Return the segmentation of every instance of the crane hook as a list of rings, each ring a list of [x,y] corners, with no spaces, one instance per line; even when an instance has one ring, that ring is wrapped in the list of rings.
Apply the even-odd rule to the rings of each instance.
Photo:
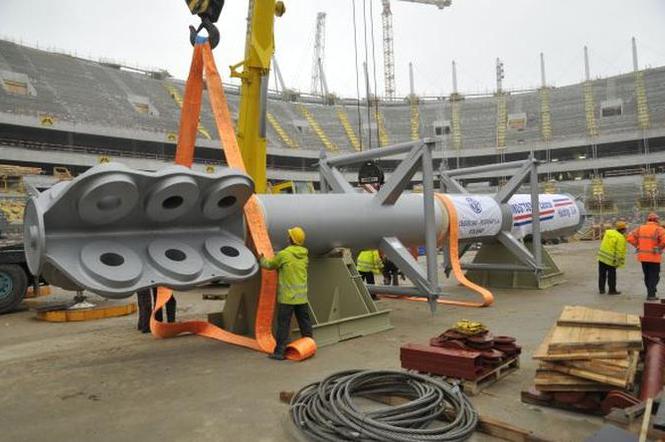
[[[189,26],[190,34],[190,43],[194,46],[197,42],[198,33],[203,29],[206,29],[208,36],[208,40],[212,49],[214,49],[218,44],[220,39],[220,35],[219,31],[213,23],[206,18],[202,18],[202,21],[198,28],[191,25]]]

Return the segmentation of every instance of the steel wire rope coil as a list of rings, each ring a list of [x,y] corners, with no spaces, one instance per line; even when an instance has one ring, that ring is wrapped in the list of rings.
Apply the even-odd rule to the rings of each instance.
[[[290,403],[290,417],[297,429],[310,440],[319,441],[392,441],[396,442],[437,441],[465,441],[474,431],[478,422],[478,414],[468,399],[457,387],[436,379],[413,373],[385,370],[352,370],[335,373],[321,381],[306,386],[295,394]],[[363,411],[354,400],[354,396],[369,398],[386,395],[407,398],[411,401],[395,406],[386,406],[375,410]],[[432,425],[441,415],[445,419]]]

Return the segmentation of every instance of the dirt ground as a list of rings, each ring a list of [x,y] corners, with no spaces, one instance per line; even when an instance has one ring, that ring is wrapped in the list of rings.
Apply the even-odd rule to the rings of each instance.
[[[625,268],[619,271],[619,297],[597,294],[597,241],[555,245],[549,249],[566,276],[567,282],[549,290],[495,290],[496,305],[483,309],[441,306],[433,316],[425,303],[379,300],[380,308],[391,309],[392,330],[322,348],[312,360],[301,363],[271,361],[262,354],[193,335],[163,340],[136,331],[136,315],[81,323],[47,323],[36,320],[31,310],[0,316],[0,441],[117,441],[122,440],[161,441],[291,441],[287,424],[288,406],[279,402],[279,391],[296,390],[331,373],[350,368],[399,368],[399,346],[407,342],[425,343],[460,319],[480,320],[496,334],[516,336],[523,347],[521,369],[471,399],[481,413],[537,432],[541,436],[558,441],[582,441],[602,425],[601,419],[520,403],[520,390],[530,387],[537,364],[529,358],[566,304],[583,305],[629,313],[640,313],[645,296],[639,267],[631,255]],[[201,300],[201,290],[178,296],[178,319],[201,318],[206,312],[220,310],[224,301]],[[446,282],[447,291],[457,294],[463,292],[454,283]],[[494,440],[477,432],[472,441]]]

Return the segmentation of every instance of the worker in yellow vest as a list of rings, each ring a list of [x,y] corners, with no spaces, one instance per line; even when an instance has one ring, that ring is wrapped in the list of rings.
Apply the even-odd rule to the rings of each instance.
[[[278,270],[278,278],[277,299],[278,303],[277,320],[276,345],[274,352],[268,356],[276,360],[284,360],[290,332],[291,316],[295,314],[302,336],[313,338],[313,330],[309,315],[308,292],[308,250],[304,247],[305,239],[305,232],[299,226],[288,229],[289,246],[280,251],[271,259],[260,256],[260,264],[262,268],[274,270]]]
[[[615,229],[606,229],[598,253],[599,281],[599,294],[605,294],[606,280],[609,287],[607,294],[612,295],[617,295],[622,293],[616,290],[616,269],[625,266],[626,246],[627,241],[625,237],[627,226],[624,221],[617,221],[615,224]]]
[[[371,250],[363,250],[358,254],[356,267],[363,280],[368,284],[375,285],[375,274],[381,274],[383,269],[383,261],[377,249],[373,249]],[[376,295],[372,294],[372,298],[376,300]]]

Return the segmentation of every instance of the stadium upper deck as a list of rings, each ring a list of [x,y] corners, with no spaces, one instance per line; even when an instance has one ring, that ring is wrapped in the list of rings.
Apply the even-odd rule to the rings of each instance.
[[[505,160],[523,158],[533,149],[539,158],[553,160],[541,168],[542,172],[562,180],[585,179],[594,170],[611,174],[623,169],[640,170],[646,163],[658,167],[665,161],[665,69],[661,67],[573,85],[518,93],[468,98],[392,102],[379,104],[378,128],[374,112],[369,123],[366,106],[358,116],[355,102],[341,99],[336,105],[325,105],[310,97],[289,101],[274,93],[268,101],[268,149],[269,178],[317,180],[310,166],[322,148],[334,153],[357,149],[361,139],[365,149],[372,142],[394,143],[424,136],[440,136],[442,149],[434,155],[436,159],[446,158],[450,167],[465,166],[496,162],[499,151],[505,153]],[[179,102],[183,93],[184,84],[165,73],[132,71],[111,63],[96,62],[31,48],[0,40],[0,139],[3,158],[26,164],[62,164],[83,169],[95,163],[99,155],[122,157],[140,167],[153,168],[173,157],[179,114]],[[205,96],[196,161],[201,164],[221,162],[211,113]],[[239,96],[236,87],[227,87],[228,100],[233,114],[237,112]],[[29,152],[40,149],[39,157]]]

